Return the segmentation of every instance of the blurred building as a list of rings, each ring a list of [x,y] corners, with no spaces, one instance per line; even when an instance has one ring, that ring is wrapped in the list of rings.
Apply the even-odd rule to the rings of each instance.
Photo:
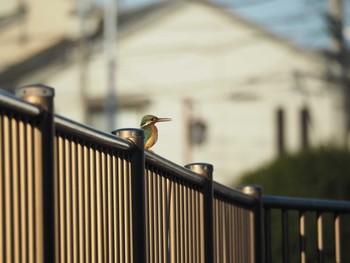
[[[160,133],[158,142],[154,149],[156,153],[180,165],[196,161],[213,163],[215,180],[227,184],[242,173],[275,158],[279,154],[321,144],[337,143],[342,135],[342,101],[339,90],[330,82],[332,69],[323,55],[310,50],[301,49],[218,6],[200,2],[167,2],[120,14],[118,37],[115,46],[117,61],[115,73],[117,104],[116,128],[138,127],[141,117],[146,114],[173,118],[172,122],[158,125]],[[98,129],[105,130],[108,122],[106,113],[107,81],[107,64],[101,36],[101,14],[97,11],[88,10],[90,26],[78,29],[77,36],[73,34],[65,19],[57,18],[57,29],[38,32],[38,36],[44,37],[37,44],[46,45],[37,53],[21,57],[20,54],[26,45],[16,44],[16,51],[5,51],[9,59],[19,56],[12,64],[1,61],[0,84],[10,89],[16,86],[39,82],[56,88],[55,111],[71,119],[88,124]],[[68,5],[69,1],[56,1],[62,4],[62,16],[68,16],[77,8]],[[26,41],[33,41],[38,39],[29,35]],[[84,32],[85,36],[79,39],[79,32]],[[58,7],[48,14],[57,13]],[[35,29],[44,30],[40,24]],[[49,19],[39,23],[48,24]]]

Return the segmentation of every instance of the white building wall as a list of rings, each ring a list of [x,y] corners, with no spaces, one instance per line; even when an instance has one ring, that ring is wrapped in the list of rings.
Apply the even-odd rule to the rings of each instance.
[[[310,108],[312,120],[310,130],[310,139],[313,144],[326,143],[339,137],[339,118],[335,117],[338,113],[335,105],[339,103],[328,90],[322,75],[324,61],[318,57],[294,48],[236,20],[205,5],[192,3],[182,5],[165,16],[147,24],[144,28],[123,36],[116,47],[118,56],[116,79],[117,94],[121,97],[141,97],[151,102],[133,113],[121,111],[117,128],[128,127],[138,127],[141,117],[146,114],[173,118],[172,122],[158,124],[159,132],[159,142],[153,147],[154,152],[180,165],[184,165],[190,162],[207,162],[214,165],[214,179],[225,184],[230,183],[241,174],[276,157],[275,110],[282,106],[286,112],[286,148],[290,151],[297,151],[300,145],[298,112],[305,102]],[[75,62],[45,79],[44,83],[56,88],[56,108],[59,113],[77,121],[82,121],[82,104],[79,87],[79,68]],[[87,95],[91,98],[104,98],[106,93],[106,69],[104,52],[92,54],[88,67]],[[188,123],[190,116],[202,120],[207,125],[207,139],[202,145],[192,146],[187,142]],[[293,75],[296,70],[304,74],[298,85]],[[186,101],[190,101],[192,105],[190,110]]]

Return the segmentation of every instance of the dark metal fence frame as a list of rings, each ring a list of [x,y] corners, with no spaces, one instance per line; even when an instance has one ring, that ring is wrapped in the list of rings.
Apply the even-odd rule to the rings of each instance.
[[[288,210],[300,211],[300,232],[305,228],[303,222],[305,212],[312,211],[317,213],[319,244],[322,248],[322,212],[334,212],[336,263],[341,262],[340,214],[350,214],[350,202],[263,196],[260,186],[243,186],[237,190],[226,187],[213,181],[213,166],[206,163],[195,163],[182,167],[143,149],[143,131],[139,129],[120,129],[107,134],[64,118],[53,113],[54,90],[45,86],[38,85],[19,88],[17,94],[23,101],[5,92],[0,92],[0,140],[6,144],[1,146],[0,163],[0,202],[5,201],[0,212],[0,261],[58,262],[87,260],[91,262],[112,261],[135,262],[272,262],[271,247],[271,209],[282,210],[283,262],[289,262],[288,239]],[[83,243],[79,218],[90,218],[83,225],[92,231],[88,238],[96,237],[87,246],[75,244],[76,252],[71,245],[77,240]],[[83,192],[82,185],[77,185],[76,175],[92,177],[86,180],[89,194],[83,206],[77,200],[79,188]],[[23,142],[28,142],[33,159],[13,160],[5,155],[12,153],[15,158]],[[25,193],[29,200],[22,203],[17,199],[24,196],[17,191],[20,183],[26,186],[33,184],[33,189]],[[34,132],[25,140],[16,138],[22,135],[21,127],[28,122]],[[305,262],[305,245],[301,236],[300,240],[301,262]],[[19,221],[32,220],[24,227],[20,228]],[[14,235],[20,231],[24,241]],[[319,262],[323,262],[323,255],[320,249]],[[124,229],[120,235],[116,236],[117,229]],[[119,192],[122,187],[127,187],[123,193]],[[123,253],[122,259],[118,257],[118,252]],[[12,131],[9,119],[14,123]],[[88,160],[76,160],[88,156]],[[120,223],[116,216],[122,216]],[[24,170],[29,167],[28,175]],[[20,176],[16,169],[21,169]],[[11,142],[5,142],[11,137]]]
[[[307,237],[306,230],[306,213],[313,213],[316,217],[316,242],[315,247],[317,254],[317,262],[325,262],[325,258],[324,243],[326,238],[334,240],[334,262],[338,263],[343,262],[342,255],[342,247],[344,243],[341,238],[341,216],[350,215],[350,202],[346,201],[340,201],[320,199],[273,196],[269,196],[267,195],[262,197],[262,201],[264,213],[264,221],[265,241],[263,242],[265,254],[265,262],[280,262],[272,256],[272,241],[271,210],[280,211],[281,221],[281,226],[274,225],[274,227],[282,227],[282,262],[286,263],[290,262],[290,252],[289,245],[291,236],[290,231],[289,212],[298,212],[299,232],[293,234],[299,236],[299,258],[301,263],[307,262],[307,258],[306,241]],[[334,236],[325,236],[324,221],[324,214],[333,214],[333,228]]]

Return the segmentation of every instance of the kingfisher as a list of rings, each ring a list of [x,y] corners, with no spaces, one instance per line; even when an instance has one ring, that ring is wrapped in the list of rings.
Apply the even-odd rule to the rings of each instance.
[[[140,126],[144,131],[145,133],[144,144],[144,148],[147,150],[153,146],[157,141],[158,137],[158,130],[156,126],[155,127],[155,123],[160,122],[164,122],[171,121],[171,119],[169,118],[159,118],[153,115],[146,115],[142,118]]]

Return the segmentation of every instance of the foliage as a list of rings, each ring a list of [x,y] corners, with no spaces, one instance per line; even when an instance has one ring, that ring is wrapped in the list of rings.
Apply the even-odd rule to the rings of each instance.
[[[240,179],[239,184],[257,184],[263,186],[263,194],[268,195],[288,196],[346,200],[350,200],[350,152],[344,149],[328,148],[319,148],[290,155],[286,155],[265,166],[246,174]],[[316,213],[306,213],[306,236],[307,262],[315,262],[318,260],[317,249],[317,232]],[[282,260],[282,235],[281,212],[277,211],[272,211],[271,219],[272,233],[272,253],[274,262],[278,262]],[[290,258],[290,262],[299,262],[299,211],[289,212]],[[325,212],[324,217],[324,233],[325,237],[324,252],[326,262],[334,262],[334,234],[333,215]],[[343,242],[349,238],[350,234],[350,224],[345,222],[349,220],[350,216],[344,216],[342,219],[342,236]],[[343,247],[343,260],[346,258],[345,262],[350,259],[350,252]]]
[[[305,197],[350,200],[350,193],[349,189],[350,183],[350,152],[346,150],[331,148],[320,148],[306,151],[291,155],[286,155],[263,167],[255,171],[246,174],[240,179],[239,184],[257,184],[263,186],[263,194]]]

